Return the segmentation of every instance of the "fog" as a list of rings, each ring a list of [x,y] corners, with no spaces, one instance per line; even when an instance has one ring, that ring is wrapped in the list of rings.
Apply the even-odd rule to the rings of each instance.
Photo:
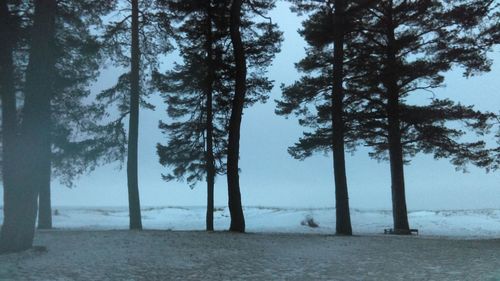
[[[296,161],[287,152],[287,148],[297,141],[303,131],[294,118],[286,119],[274,114],[275,101],[281,97],[280,83],[289,84],[299,77],[293,64],[303,57],[305,44],[296,32],[300,25],[300,20],[288,10],[288,5],[280,2],[272,14],[273,18],[284,32],[285,41],[269,72],[269,76],[276,82],[267,104],[259,104],[245,110],[242,126],[240,174],[242,199],[245,206],[334,207],[333,167],[331,154],[315,156],[304,161]],[[498,208],[500,204],[500,173],[488,173],[470,166],[468,173],[457,172],[447,160],[436,161],[430,155],[418,155],[405,169],[408,208],[412,210],[423,209],[447,209]],[[193,190],[184,182],[164,182],[160,175],[168,170],[157,162],[156,147],[157,142],[167,142],[158,129],[159,120],[168,121],[163,102],[159,94],[152,94],[150,101],[157,106],[155,111],[141,110],[139,144],[139,187],[142,206],[178,205],[189,206],[203,206],[206,201],[206,185],[202,181]],[[60,184],[57,179],[53,179],[52,200],[54,206],[127,206],[126,170],[118,170],[119,162],[99,168],[92,173],[81,177],[71,189]],[[389,166],[387,162],[378,162],[369,158],[368,149],[360,147],[354,155],[347,155],[347,173],[351,207],[363,209],[391,209],[391,197]],[[497,112],[500,107],[500,54],[498,50],[490,56],[494,59],[492,72],[469,79],[462,78],[460,68],[448,74],[445,88],[435,90],[435,95],[442,98],[447,97],[465,104],[476,105],[478,109]],[[92,88],[96,93],[115,83],[119,74],[114,68],[107,68]],[[227,188],[225,177],[219,176],[216,181],[215,206],[225,206],[227,201]],[[162,63],[167,67],[179,58],[172,54]],[[416,102],[428,100],[433,95],[429,93],[422,93]]]

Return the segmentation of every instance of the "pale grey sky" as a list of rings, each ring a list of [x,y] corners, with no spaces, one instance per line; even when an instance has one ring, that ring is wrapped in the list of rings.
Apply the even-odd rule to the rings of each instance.
[[[331,155],[318,155],[301,162],[290,157],[286,151],[298,138],[303,130],[294,118],[286,119],[274,114],[275,100],[281,96],[279,87],[281,83],[289,84],[299,77],[293,64],[303,57],[305,44],[296,31],[300,26],[300,19],[290,12],[287,4],[280,2],[272,14],[273,18],[284,32],[283,47],[268,75],[276,81],[268,104],[259,104],[246,110],[243,118],[241,142],[241,188],[243,204],[249,206],[292,206],[309,208],[334,206],[334,191]],[[500,172],[487,174],[481,170],[471,167],[469,173],[456,172],[447,160],[436,161],[429,154],[415,157],[410,166],[406,166],[407,201],[409,209],[445,209],[500,208]],[[157,107],[156,111],[142,110],[140,119],[139,184],[142,206],[175,205],[200,206],[206,203],[206,186],[203,181],[192,191],[186,183],[162,181],[161,174],[164,168],[159,165],[155,147],[157,142],[166,142],[158,128],[158,120],[167,120],[162,99],[153,95],[152,101]],[[109,165],[79,179],[72,190],[58,184],[57,180],[53,182],[53,206],[127,206],[127,187],[125,170],[116,170],[117,165]],[[390,177],[388,163],[371,160],[366,149],[361,148],[353,155],[346,156],[351,207],[363,209],[391,209]],[[492,56],[495,61],[492,72],[472,79],[463,79],[459,70],[447,75],[446,88],[436,90],[437,97],[448,97],[466,104],[475,104],[478,109],[498,112],[500,108],[500,54],[497,50]],[[225,206],[227,201],[227,188],[225,178],[220,176],[216,182],[215,205]],[[106,70],[94,89],[99,90],[112,85],[119,74],[112,70]]]

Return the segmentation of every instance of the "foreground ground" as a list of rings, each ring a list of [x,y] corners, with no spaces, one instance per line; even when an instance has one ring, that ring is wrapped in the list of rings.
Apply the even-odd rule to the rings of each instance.
[[[0,280],[183,280],[414,280],[500,280],[500,240],[465,240],[424,238],[420,237],[372,236],[342,237],[311,234],[235,234],[224,232],[209,233],[201,232],[149,231],[138,232],[124,231],[56,231],[38,231],[35,244],[46,246],[48,251],[33,250],[23,253],[0,256]]]

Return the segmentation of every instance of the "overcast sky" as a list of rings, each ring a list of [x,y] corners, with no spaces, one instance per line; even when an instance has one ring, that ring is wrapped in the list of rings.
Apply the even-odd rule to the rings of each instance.
[[[317,155],[304,161],[297,161],[288,155],[287,150],[300,136],[303,130],[294,118],[286,119],[274,114],[275,102],[281,95],[279,87],[281,83],[289,84],[299,77],[293,64],[303,57],[305,44],[296,32],[300,25],[300,19],[290,12],[287,4],[281,2],[271,15],[284,32],[285,41],[281,52],[270,69],[269,75],[276,83],[267,104],[259,104],[245,110],[242,127],[240,166],[242,170],[240,177],[243,204],[247,206],[290,206],[311,208],[334,206],[334,187],[331,155]],[[407,203],[410,210],[429,209],[500,208],[500,172],[490,173],[471,167],[469,173],[457,172],[447,160],[436,161],[430,155],[419,155],[405,169]],[[164,105],[159,97],[153,95],[152,101],[157,107],[156,111],[142,110],[140,118],[139,163],[139,187],[142,206],[174,205],[201,206],[206,203],[206,185],[203,181],[192,190],[185,182],[166,182],[161,179],[161,174],[166,169],[159,164],[155,147],[157,142],[166,142],[158,127],[158,120],[167,120]],[[53,183],[53,206],[127,206],[127,187],[125,170],[118,170],[116,164],[103,167],[77,181],[73,190],[60,185],[56,179]],[[347,173],[351,207],[363,209],[391,209],[389,163],[370,160],[367,149],[361,148],[353,155],[347,155]],[[435,90],[437,97],[449,97],[464,104],[475,104],[478,109],[498,112],[500,108],[500,54],[498,50],[492,56],[495,61],[492,72],[473,79],[462,78],[460,70],[447,74],[446,88]],[[222,206],[227,205],[227,187],[225,177],[219,177],[216,182],[215,205]],[[115,84],[118,73],[112,70],[106,70],[94,87],[95,92]],[[169,64],[173,57],[164,62]]]

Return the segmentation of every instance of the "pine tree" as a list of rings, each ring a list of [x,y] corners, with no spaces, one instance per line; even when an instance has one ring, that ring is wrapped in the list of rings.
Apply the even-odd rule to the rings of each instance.
[[[11,156],[13,151],[12,147],[15,142],[15,138],[17,126],[17,120],[16,87],[15,83],[16,71],[14,61],[16,47],[21,39],[19,35],[21,27],[20,18],[9,8],[8,1],[3,1],[0,7],[0,34],[3,39],[0,43],[0,85],[1,109],[2,113],[1,117],[2,123],[2,162],[10,163]],[[9,178],[11,172],[7,171],[9,166],[2,165],[2,174]]]
[[[224,161],[227,156],[228,126],[235,83],[235,59],[231,51],[230,26],[230,1],[163,1],[164,5],[172,13],[171,17],[178,25],[175,31],[178,46],[184,63],[163,75],[157,74],[157,86],[164,95],[168,107],[167,114],[176,121],[171,123],[161,123],[160,128],[170,136],[167,145],[157,145],[161,164],[175,168],[171,173],[163,177],[167,180],[186,178],[191,187],[206,177],[207,183],[207,230],[213,228],[213,190],[216,174],[222,174],[226,172]],[[246,80],[247,90],[244,107],[266,100],[266,94],[272,87],[271,81],[264,77],[264,70],[278,50],[281,34],[276,30],[276,26],[268,21],[256,24],[245,18],[244,31],[244,39],[247,44],[246,50],[249,55],[250,73]],[[241,201],[230,196],[230,206],[239,201],[240,216],[235,216],[242,218]],[[233,216],[237,211],[231,207]]]
[[[246,90],[247,67],[246,56],[242,40],[241,29],[242,8],[243,0],[233,0],[231,5],[230,14],[230,32],[235,62],[235,91],[232,104],[230,121],[229,125],[228,148],[227,173],[228,189],[228,202],[231,218],[230,231],[239,232],[245,232],[245,223],[241,200],[241,195],[239,181],[239,146],[241,122],[243,113],[244,101],[247,89]]]
[[[222,164],[226,155],[226,147],[227,139],[225,131],[227,120],[227,114],[232,83],[231,78],[228,74],[230,70],[227,57],[224,50],[228,48],[226,41],[228,35],[226,22],[227,6],[227,1],[197,1],[165,1],[161,3],[169,13],[172,21],[178,24],[175,30],[177,44],[184,61],[183,65],[176,64],[173,70],[163,74],[156,73],[155,79],[157,88],[163,93],[168,108],[167,112],[170,117],[179,121],[168,124],[161,121],[160,127],[164,133],[169,135],[169,140],[166,145],[158,144],[158,153],[161,165],[174,167],[173,172],[164,176],[164,180],[182,179],[187,176],[186,180],[193,189],[197,182],[206,177],[207,187],[207,202],[206,225],[207,231],[213,231],[214,193],[215,180],[216,174],[224,173],[226,168]]]
[[[281,33],[277,31],[277,27],[266,14],[275,6],[275,1],[245,0],[233,0],[230,7],[229,20],[229,30],[232,47],[232,51],[234,62],[234,95],[231,102],[231,113],[228,128],[227,167],[228,195],[228,203],[231,216],[230,231],[239,232],[245,232],[245,224],[241,200],[239,177],[239,169],[240,133],[243,111],[244,107],[253,99],[248,93],[255,91],[260,94],[264,101],[268,98],[264,94],[272,90],[272,83],[261,75],[265,74],[265,68],[270,65],[274,56],[278,51],[281,41]],[[254,21],[259,17],[265,20],[261,22]],[[255,37],[260,35],[260,39]]]
[[[4,220],[0,237],[0,253],[11,251],[21,250],[25,245],[19,245],[15,248],[8,247],[8,243],[7,238],[10,238],[9,231],[14,235],[18,231],[15,227],[15,221],[14,223],[16,208],[15,203],[16,196],[14,188],[15,187],[13,166],[15,159],[15,155],[14,150],[16,147],[15,139],[17,123],[16,112],[15,87],[13,83],[14,79],[14,67],[13,58],[15,45],[18,40],[15,31],[19,29],[19,24],[15,19],[7,4],[7,0],[0,3],[0,36],[3,40],[0,40],[0,89],[2,117],[2,175],[4,194]]]
[[[126,116],[129,116],[129,124],[127,150],[127,176],[129,200],[130,229],[142,229],[142,225],[138,183],[138,163],[139,111],[140,105],[151,109],[155,108],[143,98],[151,91],[147,84],[151,77],[152,71],[158,67],[158,57],[169,52],[171,47],[167,40],[170,29],[168,22],[164,24],[167,19],[164,12],[158,10],[152,1],[131,0],[130,4],[126,1],[120,1],[118,5],[120,10],[119,16],[123,17],[118,21],[111,21],[107,27],[104,39],[108,53],[117,66],[130,68],[130,70],[120,76],[115,86],[102,92],[98,97],[99,102],[105,101],[109,106],[117,105],[120,115],[116,120],[114,124],[120,124]],[[127,10],[127,14],[121,14]]]
[[[309,46],[306,57],[297,64],[297,68],[302,72],[307,73],[301,79],[290,86],[283,86],[283,100],[278,102],[276,113],[280,115],[288,115],[293,113],[304,118],[299,121],[301,125],[317,129],[313,132],[306,132],[299,142],[288,151],[296,158],[301,159],[311,156],[315,150],[333,150],[333,160],[336,202],[336,234],[352,235],[348,197],[347,181],[345,167],[345,146],[354,150],[357,139],[350,131],[350,127],[356,118],[350,118],[353,112],[357,112],[362,104],[359,97],[344,91],[343,84],[357,74],[349,70],[353,61],[360,60],[350,49],[353,43],[359,35],[356,19],[370,4],[366,1],[347,1],[341,0],[324,2],[296,0],[292,9],[299,14],[308,13],[309,17],[303,24],[303,29],[299,32],[305,39]],[[312,108],[311,103],[317,107]]]
[[[112,6],[111,2],[107,1],[101,5],[95,5],[96,0],[89,0],[69,4],[60,0],[55,8],[54,35],[50,50],[42,56],[51,57],[54,62],[53,68],[43,70],[51,80],[44,81],[49,92],[49,117],[44,122],[46,130],[39,132],[48,141],[43,142],[44,148],[38,147],[45,155],[36,161],[43,162],[37,172],[40,176],[36,189],[39,202],[38,228],[51,228],[50,185],[52,174],[60,178],[63,183],[70,185],[77,176],[87,171],[93,170],[96,166],[116,160],[123,154],[119,145],[108,139],[113,132],[113,126],[99,124],[105,113],[101,105],[87,101],[90,94],[88,85],[97,77],[100,63],[99,46],[95,36],[90,34],[90,30],[99,24],[100,16]],[[11,29],[17,40],[13,65],[14,73],[12,81],[15,87],[11,108],[12,129],[3,128],[5,132],[21,130],[17,126],[24,118],[18,118],[16,111],[25,111],[24,104],[29,101],[28,93],[23,90],[28,88],[29,79],[27,64],[31,47],[29,37],[32,28],[33,8],[30,2],[11,3],[13,10],[10,21],[20,23],[17,29]],[[5,192],[16,188],[8,172],[4,174]],[[4,152],[4,158],[14,157],[19,158],[24,152],[10,149]],[[15,165],[7,159],[2,164],[3,169],[8,171]],[[9,196],[5,196],[5,205],[19,204]],[[18,148],[23,136],[16,135],[14,148]],[[24,101],[19,103],[20,108],[16,109],[15,99]],[[4,140],[4,148],[8,147],[8,140]],[[2,113],[10,112],[3,108]],[[28,175],[34,172],[27,170]],[[8,213],[10,208],[3,209]],[[5,214],[6,219],[12,216]]]
[[[91,29],[101,26],[101,16],[107,12],[114,6],[113,1],[85,0],[77,3],[70,1],[59,1],[56,11],[54,49],[52,50],[55,61],[54,80],[52,87],[50,129],[50,146],[45,149],[52,155],[47,160],[44,167],[46,175],[39,191],[39,203],[38,228],[45,229],[52,228],[50,192],[52,173],[60,178],[63,183],[70,186],[76,177],[86,171],[91,171],[96,165],[109,162],[103,159],[115,160],[121,156],[111,154],[118,144],[108,142],[100,143],[95,142],[102,141],[103,133],[110,134],[105,125],[99,125],[103,113],[101,105],[86,101],[90,95],[89,84],[95,80],[99,74],[100,63],[104,60],[100,55],[100,47],[96,36],[91,34]],[[75,154],[76,150],[80,150],[80,155]],[[74,65],[80,66],[75,69]],[[71,146],[72,150],[67,149]]]
[[[357,127],[368,145],[374,148],[372,156],[381,159],[389,159],[391,170],[391,185],[393,200],[394,231],[399,234],[410,234],[405,195],[404,164],[409,162],[409,158],[420,152],[434,154],[434,158],[450,158],[452,164],[460,168],[469,163],[485,167],[492,161],[483,140],[468,142],[461,138],[468,133],[456,125],[458,121],[474,132],[481,134],[487,132],[494,114],[476,111],[472,107],[459,104],[447,99],[432,98],[429,104],[413,104],[408,101],[409,97],[443,86],[445,73],[457,66],[462,66],[466,77],[489,70],[490,62],[486,55],[498,41],[498,9],[499,5],[491,1],[443,1],[433,0],[403,1],[385,0],[370,8],[370,13],[362,20],[367,27],[363,33],[363,39],[353,48],[366,59],[356,67],[362,75],[348,83],[347,88],[357,95],[364,96],[368,102],[359,116],[365,116],[365,122],[360,122]]]
[[[0,236],[0,252],[13,252],[20,251],[30,248],[33,242],[36,216],[37,212],[37,199],[39,184],[44,181],[45,175],[46,160],[50,158],[50,152],[45,149],[50,146],[49,130],[51,87],[52,76],[55,62],[52,52],[55,34],[55,27],[56,1],[50,0],[37,0],[35,4],[34,20],[32,32],[29,61],[26,76],[25,96],[22,121],[19,131],[19,138],[14,151],[15,157],[8,167],[12,170],[12,186],[5,185],[6,198],[4,222]]]

